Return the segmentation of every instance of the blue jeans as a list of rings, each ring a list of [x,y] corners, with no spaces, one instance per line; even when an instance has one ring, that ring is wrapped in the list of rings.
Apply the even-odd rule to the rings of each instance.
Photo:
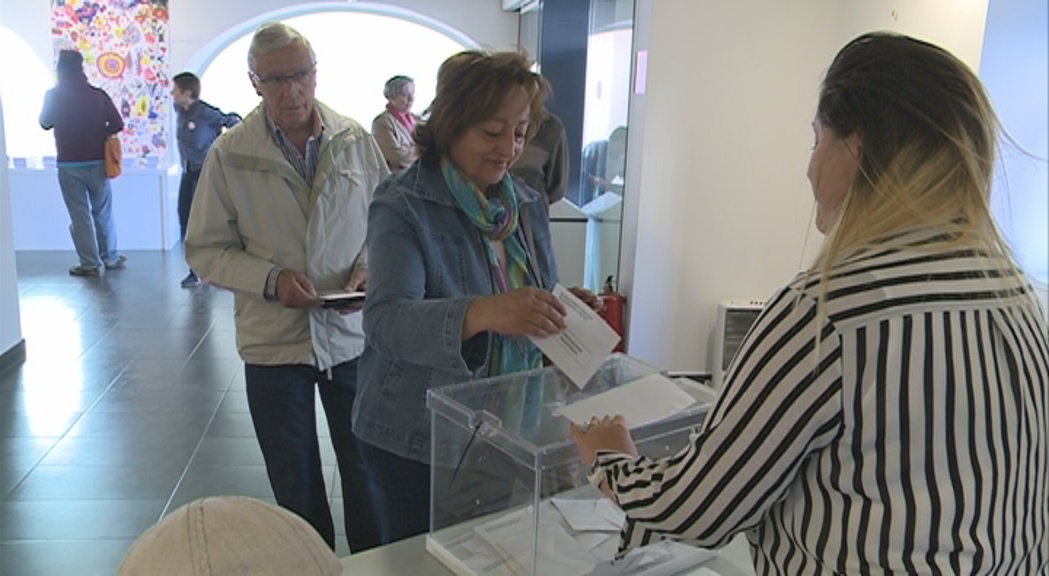
[[[245,371],[249,408],[273,492],[279,505],[295,512],[309,522],[333,549],[335,540],[333,522],[323,475],[316,426],[315,385],[319,390],[336,456],[342,484],[346,534],[350,550],[355,553],[381,544],[381,534],[386,531],[376,512],[384,507],[379,504],[384,496],[352,430],[350,420],[356,392],[357,361],[353,360],[332,368],[330,380],[327,373],[307,365],[287,365],[269,366],[246,364]]]
[[[87,268],[99,268],[105,263],[114,263],[118,259],[116,227],[114,222],[111,184],[105,174],[104,162],[100,161],[96,163],[77,163],[70,165],[59,164],[57,169],[60,188],[71,220],[70,233],[82,267]]]

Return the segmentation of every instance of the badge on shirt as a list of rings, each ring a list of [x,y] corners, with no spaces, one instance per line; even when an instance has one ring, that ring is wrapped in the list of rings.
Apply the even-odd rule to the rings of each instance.
[[[196,126],[196,125],[194,122],[190,121],[187,126],[189,130],[195,130]]]

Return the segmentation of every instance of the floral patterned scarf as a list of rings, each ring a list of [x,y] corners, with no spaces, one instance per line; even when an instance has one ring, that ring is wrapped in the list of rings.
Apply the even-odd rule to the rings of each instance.
[[[528,270],[528,255],[520,234],[515,233],[519,227],[519,205],[510,176],[506,174],[498,185],[498,195],[488,198],[480,188],[467,180],[451,161],[442,161],[442,172],[456,204],[480,232],[485,241],[490,269],[498,293],[506,293],[522,287],[537,285]],[[489,375],[507,374],[542,367],[542,354],[526,336],[515,337],[493,334],[493,352]],[[506,265],[504,269],[492,244],[502,240],[506,255]]]

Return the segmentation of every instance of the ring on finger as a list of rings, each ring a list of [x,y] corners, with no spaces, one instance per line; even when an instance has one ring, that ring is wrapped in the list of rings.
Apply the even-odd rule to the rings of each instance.
[[[595,416],[581,426],[581,430],[585,433],[585,432],[589,431],[590,428],[599,423],[599,419]]]

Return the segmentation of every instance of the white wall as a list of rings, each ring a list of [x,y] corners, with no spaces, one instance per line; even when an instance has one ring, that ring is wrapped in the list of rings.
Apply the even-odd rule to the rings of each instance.
[[[8,168],[6,162],[0,162],[0,355],[8,351],[22,340],[16,271],[13,232],[11,217],[11,206],[8,179]],[[4,136],[2,107],[0,107],[0,158],[6,158],[6,145]]]
[[[1014,249],[1021,266],[1044,287],[1049,281],[1049,173],[1046,159],[1049,155],[1049,30],[1049,7],[1045,0],[990,0],[980,73],[1005,130],[1015,143],[1004,142],[994,193],[995,213],[999,224]]]
[[[824,23],[836,2],[829,0],[790,2],[747,0],[731,2],[656,1],[652,5],[643,141],[639,147],[643,165],[637,202],[636,243],[630,310],[629,353],[667,369],[705,372],[708,342],[717,302],[721,299],[763,297],[790,278],[799,265],[812,201],[804,175],[812,138],[810,126],[820,74],[833,55],[833,29]],[[631,138],[631,157],[638,153],[637,143]]]
[[[644,102],[643,139],[639,149],[631,137],[631,157],[640,154],[643,168],[628,174],[628,210],[636,210],[635,237],[624,239],[624,271],[634,270],[630,285],[629,353],[659,366],[673,370],[706,371],[717,302],[729,298],[766,298],[811,260],[820,239],[813,227],[806,242],[813,202],[805,173],[813,138],[810,126],[822,74],[841,45],[859,33],[875,29],[892,29],[943,42],[971,64],[978,66],[986,1],[926,0],[920,8],[905,2],[896,21],[883,13],[901,4],[892,0],[782,2],[778,0],[739,0],[735,2],[701,2],[661,0],[652,2],[647,92]],[[638,186],[636,202],[631,203],[631,187]],[[632,131],[639,124],[631,117]]]
[[[347,2],[297,2],[293,0],[233,0],[217,2],[213,0],[181,0],[170,3],[171,43],[171,66],[173,71],[194,68],[194,57],[216,38],[249,20],[262,18],[275,12],[292,9],[300,13],[319,7],[347,8]],[[495,0],[386,0],[375,2],[356,2],[351,6],[355,9],[369,10],[381,5],[400,9],[420,16],[437,20],[469,37],[481,46],[497,49],[513,49],[516,45],[518,34],[518,14],[502,11],[500,2]],[[406,42],[405,38],[391,38],[390,42]],[[346,64],[352,67],[352,58],[348,58]],[[353,57],[368,57],[365,55],[352,55]]]
[[[7,162],[0,162],[0,355],[8,351],[22,340],[20,325],[20,314],[14,251]],[[0,158],[6,158],[6,146],[2,106],[0,106]],[[0,7],[0,22],[2,22],[2,7]]]
[[[916,2],[902,2],[898,0],[863,0],[856,2],[838,2],[842,7],[837,34],[837,42],[840,46],[861,33],[876,30],[890,30],[933,43],[953,53],[975,71],[979,70],[989,0],[924,0]]]

